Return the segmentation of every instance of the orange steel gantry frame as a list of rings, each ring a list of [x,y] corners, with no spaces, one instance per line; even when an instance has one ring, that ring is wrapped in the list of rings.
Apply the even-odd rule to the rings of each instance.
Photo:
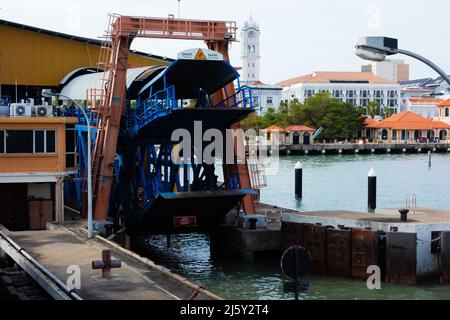
[[[229,62],[229,45],[231,41],[236,41],[237,22],[182,19],[176,19],[171,15],[167,18],[155,18],[111,15],[105,35],[105,39],[100,58],[99,68],[110,71],[105,76],[102,92],[88,92],[88,101],[91,105],[92,111],[98,113],[98,128],[92,163],[93,187],[95,199],[95,220],[107,220],[114,175],[114,168],[121,118],[125,111],[126,97],[126,78],[128,66],[128,58],[132,41],[135,37],[146,38],[177,39],[200,40],[205,41],[209,49],[219,52]],[[224,165],[225,180],[235,171],[238,175],[241,188],[251,188],[251,182],[248,168],[246,163],[237,163],[231,165]],[[252,196],[248,195],[243,199],[243,210],[249,214],[255,213],[255,207]],[[213,95],[212,100],[219,102],[225,100],[225,93],[223,89]],[[234,84],[229,84],[227,88],[229,94],[234,91]],[[96,101],[100,101],[100,105],[96,107]],[[239,124],[234,125],[238,128]]]

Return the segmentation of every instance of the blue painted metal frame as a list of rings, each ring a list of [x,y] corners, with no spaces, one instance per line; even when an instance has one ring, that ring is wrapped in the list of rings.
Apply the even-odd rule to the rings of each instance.
[[[178,106],[178,101],[176,98],[175,86],[169,86],[168,88],[157,92],[145,101],[138,100],[138,107],[133,110],[129,110],[128,123],[131,136],[136,136],[140,130],[148,125],[157,118],[163,117],[176,110],[184,108]],[[245,108],[254,109],[252,91],[250,87],[245,86],[238,89],[233,95],[229,96],[227,92],[227,98],[216,105],[212,108]],[[205,101],[200,101],[201,106],[206,107],[206,93],[203,94]]]
[[[214,167],[203,164],[195,163],[194,157],[191,163],[183,163],[179,165],[172,163],[170,157],[175,143],[167,141],[156,141],[136,140],[137,135],[155,120],[183,108],[183,104],[177,98],[175,86],[168,84],[166,74],[171,69],[172,65],[154,79],[141,92],[148,90],[148,98],[140,95],[137,100],[137,106],[133,109],[127,104],[127,112],[126,125],[121,128],[121,136],[131,143],[129,148],[122,146],[121,155],[116,155],[115,170],[115,191],[111,198],[112,204],[119,203],[123,204],[134,203],[128,207],[140,210],[145,210],[146,205],[154,199],[161,193],[178,191],[188,192],[192,190],[206,190],[217,188]],[[76,127],[77,133],[78,170],[74,177],[76,181],[67,184],[66,192],[76,195],[77,202],[82,202],[82,192],[86,187],[86,181],[82,180],[87,164],[87,149],[85,132],[87,132],[86,120],[81,112],[76,108],[68,108],[63,111],[65,116],[76,116],[80,122]],[[252,89],[246,86],[242,86],[236,70],[237,80],[237,90],[231,96],[224,85],[226,98],[210,108],[244,108],[254,110]],[[199,88],[196,108],[207,108],[211,99],[210,94]],[[95,145],[97,131],[95,127],[98,118],[89,110],[85,109],[93,126],[91,146]],[[165,89],[155,92],[151,84],[163,77]],[[229,186],[233,189],[239,189],[239,184],[235,172],[229,179]],[[139,203],[137,207],[133,207],[135,202]],[[122,176],[122,169],[127,169]],[[111,204],[111,208],[119,208]]]

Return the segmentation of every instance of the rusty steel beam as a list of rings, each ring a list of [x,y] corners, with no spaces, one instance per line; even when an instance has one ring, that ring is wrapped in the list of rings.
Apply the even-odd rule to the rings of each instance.
[[[321,274],[325,274],[326,270],[326,227],[318,225],[308,224],[303,224],[303,246],[310,252],[311,256],[311,272]]]
[[[448,231],[443,231],[441,235],[441,254],[440,258],[441,264],[441,278],[440,276],[441,283],[445,284],[449,284],[450,282],[450,232]]]
[[[286,222],[282,222],[282,249],[285,250],[290,247],[290,246],[295,245],[303,246],[303,224],[301,223]]]
[[[336,276],[347,277],[351,276],[351,260],[352,255],[351,240],[351,230],[329,229],[326,231],[327,237],[326,263],[327,269],[326,271],[327,275]]]
[[[386,253],[386,281],[392,283],[417,284],[416,271],[417,260],[416,256],[417,248],[417,233],[388,232],[387,234]]]
[[[368,230],[364,230],[352,229],[352,278],[362,279],[366,280],[368,277],[367,270],[368,266],[377,265],[383,270],[385,267],[380,265],[381,260],[379,256],[380,255],[379,248],[379,233],[376,231]]]

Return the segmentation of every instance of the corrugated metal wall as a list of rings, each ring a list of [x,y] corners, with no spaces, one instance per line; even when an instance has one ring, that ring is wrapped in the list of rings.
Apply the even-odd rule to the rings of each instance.
[[[98,61],[100,47],[94,45],[81,42],[52,36],[8,26],[0,25],[0,83],[4,85],[13,85],[17,82],[18,85],[52,86],[57,86],[64,76],[72,70],[77,68],[84,67],[95,66]],[[132,54],[129,60],[130,65],[135,66],[145,66],[165,64],[164,62],[154,59]]]

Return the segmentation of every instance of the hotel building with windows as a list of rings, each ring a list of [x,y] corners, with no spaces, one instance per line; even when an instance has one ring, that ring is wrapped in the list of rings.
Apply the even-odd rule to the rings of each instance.
[[[279,82],[275,85],[282,87],[281,100],[288,102],[294,99],[298,99],[303,104],[307,98],[321,92],[328,92],[334,98],[341,101],[350,103],[358,106],[367,107],[370,101],[377,101],[382,109],[389,108],[391,114],[398,113],[400,105],[400,88],[398,83],[377,76],[370,72],[315,72],[310,74],[305,75]]]

